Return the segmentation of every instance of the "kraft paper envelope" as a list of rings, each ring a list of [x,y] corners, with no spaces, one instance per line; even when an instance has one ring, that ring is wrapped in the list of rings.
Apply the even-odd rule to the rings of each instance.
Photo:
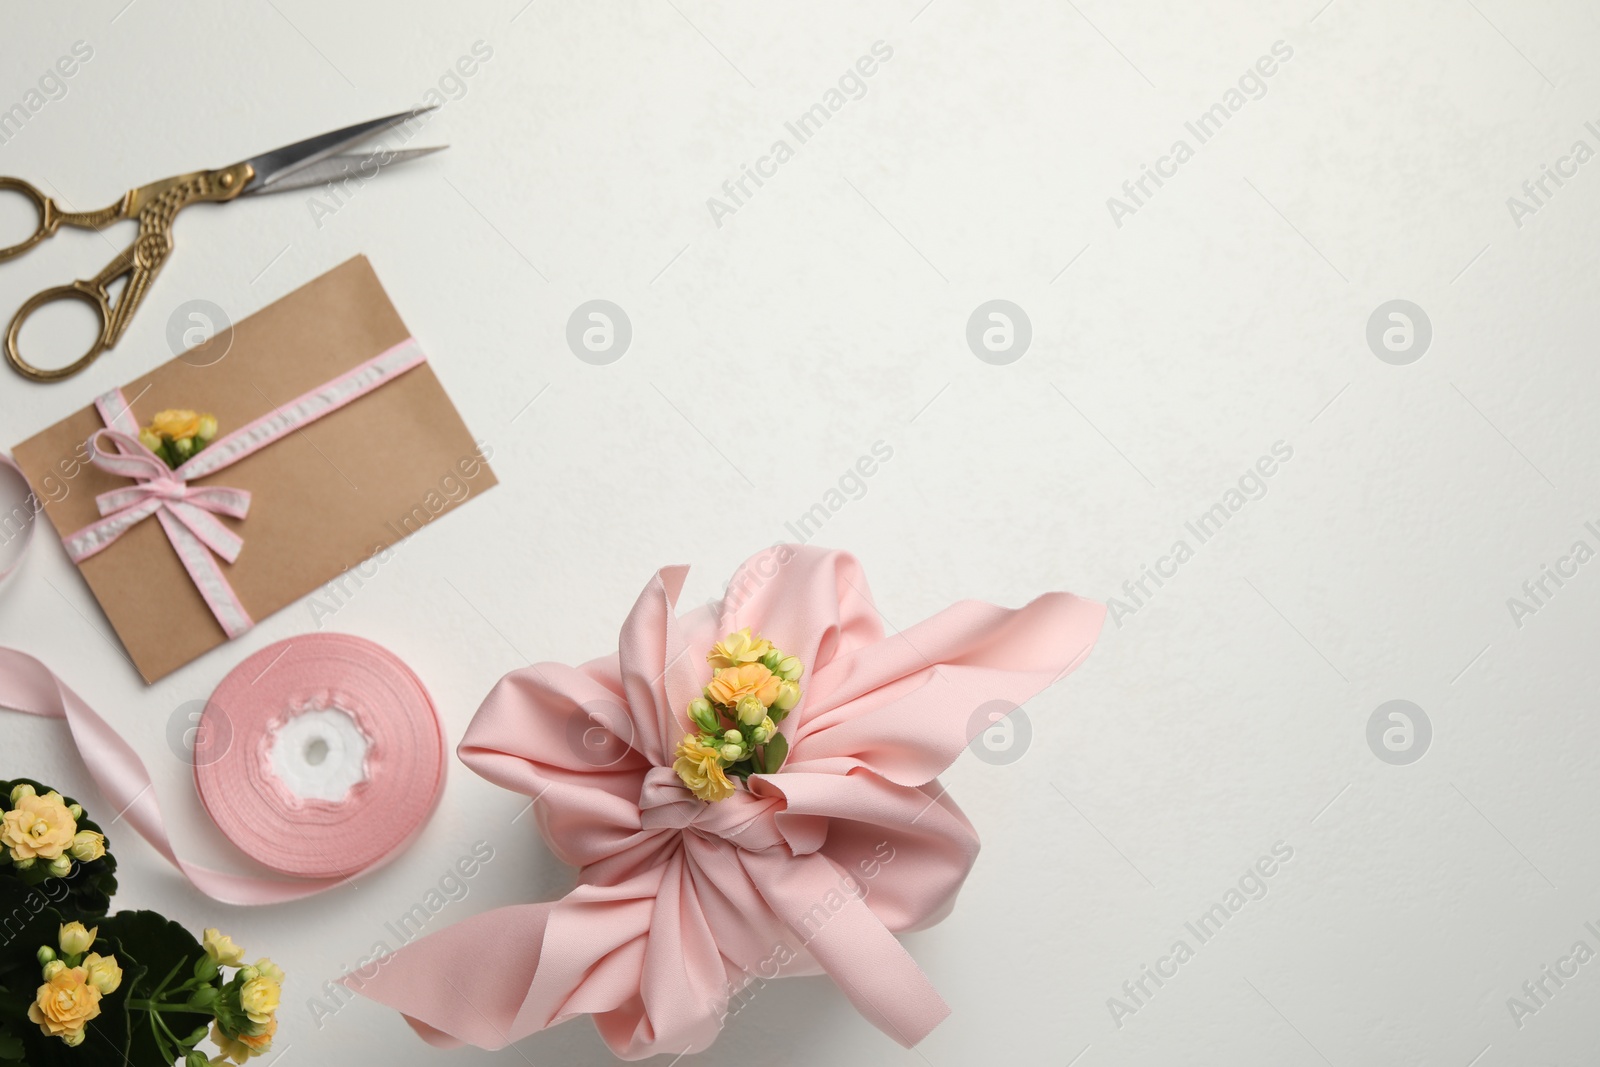
[[[191,485],[247,489],[252,495],[248,518],[219,520],[244,540],[235,563],[218,562],[249,617],[259,622],[495,484],[496,476],[426,362]],[[140,426],[162,409],[188,409],[215,415],[223,437],[401,343],[410,335],[364,256],[352,259],[122,389]],[[107,548],[79,562],[81,572],[146,682],[153,682],[228,639],[154,516],[138,522]],[[15,447],[14,455],[63,538],[99,520],[96,495],[134,483],[87,463],[84,442],[105,424],[91,405]]]

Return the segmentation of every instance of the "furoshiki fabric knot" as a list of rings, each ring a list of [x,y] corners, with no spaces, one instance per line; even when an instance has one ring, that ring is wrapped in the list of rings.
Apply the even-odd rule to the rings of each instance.
[[[397,1009],[433,1045],[495,1048],[587,1013],[612,1051],[626,1060],[703,1050],[714,1041],[738,992],[760,978],[826,973],[864,1016],[905,1047],[917,1044],[951,1009],[894,935],[932,925],[946,915],[979,850],[977,832],[936,779],[983,729],[996,702],[1021,705],[1084,660],[1100,631],[1104,606],[1064,593],[1048,593],[1017,610],[963,601],[902,632],[886,635],[858,562],[843,552],[780,544],[743,563],[720,604],[676,615],[686,567],[665,567],[650,581],[622,626],[618,652],[575,668],[547,662],[507,674],[487,697],[458,748],[462,761],[495,783],[533,798],[532,812],[551,851],[578,869],[578,886],[564,898],[489,911],[405,946],[375,971],[344,976],[348,987]],[[700,801],[673,771],[674,746],[692,726],[686,710],[713,676],[704,656],[716,640],[747,626],[807,665],[808,686],[783,724],[790,752],[776,773],[753,773],[726,800]]]
[[[749,851],[761,851],[788,843],[776,823],[776,814],[786,806],[781,796],[761,797],[750,791],[741,790],[722,803],[706,803],[693,795],[670,767],[653,767],[646,773],[639,800],[641,827],[646,830],[689,830]]]

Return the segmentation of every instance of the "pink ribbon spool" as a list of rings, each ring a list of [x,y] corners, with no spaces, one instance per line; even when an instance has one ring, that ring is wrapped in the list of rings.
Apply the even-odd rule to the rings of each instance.
[[[326,633],[285,639],[250,655],[223,679],[203,711],[196,736],[195,781],[202,804],[224,835],[242,851],[271,869],[305,879],[342,878],[383,865],[406,847],[426,823],[443,789],[447,747],[437,712],[423,684],[407,666],[386,649],[350,634]],[[343,713],[366,743],[358,777],[340,797],[302,796],[279,776],[283,747],[306,733],[295,724],[305,716],[327,722],[329,713]],[[341,736],[353,736],[346,725],[332,734],[336,750]],[[314,728],[309,736],[327,748]]]

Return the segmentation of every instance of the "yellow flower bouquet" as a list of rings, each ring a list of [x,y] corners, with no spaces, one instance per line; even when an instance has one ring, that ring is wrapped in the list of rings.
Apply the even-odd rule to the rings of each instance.
[[[686,713],[699,732],[686,734],[678,744],[673,768],[685,785],[702,801],[718,801],[732,796],[736,788],[729,776],[746,780],[751,773],[775,773],[787,757],[788,745],[778,726],[802,696],[798,682],[804,671],[799,659],[789,656],[746,627],[717,642],[705,657],[715,672],[700,697],[691,702]]]
[[[214,416],[185,409],[170,409],[156,412],[149,425],[139,431],[139,441],[174,469],[204,448],[218,435],[218,423]]]

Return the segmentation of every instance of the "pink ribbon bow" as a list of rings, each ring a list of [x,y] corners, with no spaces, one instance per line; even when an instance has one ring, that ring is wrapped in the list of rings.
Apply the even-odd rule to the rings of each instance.
[[[219,486],[189,486],[187,479],[194,468],[188,462],[174,470],[131,434],[110,428],[99,430],[89,438],[90,461],[105,472],[135,480],[135,485],[101,493],[95,500],[103,519],[75,533],[66,544],[74,564],[107,548],[137,523],[154,514],[189,574],[230,639],[252,626],[252,621],[227,582],[213,554],[232,564],[243,546],[242,539],[214,516],[221,514],[242,520],[248,513],[251,498],[248,491]]]
[[[622,628],[618,653],[575,668],[547,663],[509,673],[485,700],[458,749],[462,760],[487,779],[529,797],[550,850],[579,869],[579,886],[561,900],[498,909],[460,922],[342,979],[350,988],[399,1010],[430,1044],[498,1048],[580,1014],[589,1014],[612,1051],[625,1060],[702,1050],[713,1042],[735,998],[756,978],[827,973],[863,1015],[907,1048],[919,1042],[950,1010],[894,934],[931,925],[946,915],[978,852],[978,835],[936,778],[991,721],[983,712],[996,702],[1023,703],[1082,662],[1099,634],[1104,606],[1063,593],[1046,594],[1017,610],[964,601],[901,633],[886,637],[858,561],[841,552],[780,544],[743,564],[720,605],[674,615],[687,567],[665,567],[647,586]],[[685,710],[711,676],[704,655],[716,639],[748,625],[807,665],[803,699],[782,725],[791,753],[778,773],[754,776],[729,799],[708,803],[695,799],[671,769],[676,743],[691,727]]]

